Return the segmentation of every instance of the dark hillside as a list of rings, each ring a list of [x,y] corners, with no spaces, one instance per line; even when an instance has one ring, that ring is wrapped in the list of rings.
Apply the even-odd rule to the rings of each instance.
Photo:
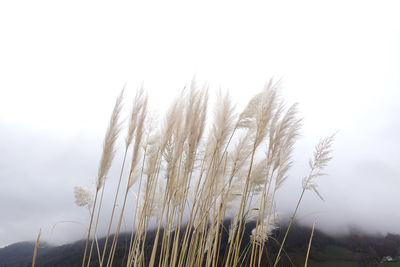
[[[400,235],[389,234],[385,236],[373,236],[356,233],[352,233],[346,236],[336,237],[332,237],[316,230],[314,234],[310,255],[309,266],[366,266],[393,266],[400,265],[396,260],[398,259],[400,246]],[[54,247],[42,243],[39,249],[36,266],[68,267],[81,266],[84,245],[86,241],[79,241],[75,243]],[[309,240],[311,229],[307,227],[299,226],[295,225],[291,231],[286,242],[285,251],[280,262],[280,266],[303,266]],[[34,243],[25,242],[14,244],[0,249],[0,267],[25,267],[31,265]],[[263,266],[271,266],[279,247],[278,241],[281,240],[285,232],[285,228],[281,227],[274,232],[266,246],[266,250],[268,251],[262,259]],[[129,245],[130,234],[121,234],[119,241],[114,266],[122,266],[126,261],[127,254],[126,252]],[[223,259],[228,235],[225,233],[222,238],[220,258]],[[380,264],[381,259],[385,256],[392,256],[393,262],[384,263]],[[150,256],[152,246],[151,241],[146,244],[146,254]],[[98,266],[98,260],[92,256],[91,266]],[[247,253],[247,246],[242,247],[243,256],[246,257]],[[148,232],[149,241],[154,236],[154,232]],[[104,239],[99,239],[100,249],[104,244]],[[248,234],[252,225],[251,224],[245,229]],[[245,234],[244,241],[249,240]]]

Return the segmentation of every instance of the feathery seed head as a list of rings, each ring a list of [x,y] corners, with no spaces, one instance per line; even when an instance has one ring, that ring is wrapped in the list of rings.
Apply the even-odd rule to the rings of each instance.
[[[75,186],[74,188],[75,202],[79,207],[80,207],[88,206],[90,209],[93,203],[93,198],[91,190],[86,187],[82,186]]]
[[[267,185],[269,177],[268,176],[265,162],[267,161],[264,159],[254,164],[250,178],[250,183],[251,187],[254,192],[259,192]]]
[[[255,239],[256,242],[260,244],[262,244],[266,241],[268,240],[269,235],[271,235],[273,230],[277,228],[277,227],[274,222],[274,219],[272,218],[267,218],[272,216],[268,216],[263,220],[262,224],[257,227],[253,229],[252,228],[250,239],[253,240]]]
[[[331,148],[334,138],[334,134],[329,137],[323,139],[316,145],[313,159],[310,159],[309,163],[310,167],[310,174],[304,178],[302,182],[303,188],[309,190],[313,190],[318,196],[321,200],[324,200],[319,191],[318,190],[318,186],[315,180],[316,177],[325,176],[326,174],[322,172],[323,169],[332,158],[331,153],[332,152]]]
[[[143,85],[137,92],[133,102],[133,104],[132,108],[129,122],[128,133],[125,140],[126,146],[127,147],[131,144],[134,134],[138,126],[137,123],[138,117],[142,109],[147,103],[147,95],[145,95]]]
[[[119,97],[117,98],[112,114],[106,134],[103,146],[103,152],[98,172],[97,185],[96,189],[98,192],[103,185],[106,178],[108,172],[111,166],[113,159],[115,155],[115,143],[121,128],[121,124],[119,122],[119,116],[122,108],[122,104],[124,89],[123,89]]]

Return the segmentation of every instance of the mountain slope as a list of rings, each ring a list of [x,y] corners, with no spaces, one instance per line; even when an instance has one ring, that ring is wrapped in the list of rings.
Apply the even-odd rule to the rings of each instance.
[[[309,266],[313,267],[328,266],[400,266],[400,262],[383,263],[379,264],[383,256],[390,256],[398,260],[400,249],[400,236],[391,234],[384,236],[373,236],[356,233],[352,233],[348,235],[339,237],[332,237],[316,230],[312,243],[309,262]],[[36,262],[36,266],[66,267],[80,267],[82,258],[85,241],[81,240],[74,243],[60,246],[50,246],[45,244],[41,244],[38,251],[38,257]],[[294,226],[290,233],[286,243],[285,250],[286,254],[282,256],[280,266],[304,266],[304,262],[311,229],[306,227]],[[0,249],[0,267],[24,267],[31,266],[32,255],[34,246],[34,242],[20,242]],[[278,240],[282,240],[283,235],[285,231],[285,227],[281,227],[273,233],[266,246],[268,253],[262,260],[263,266],[268,266],[272,263],[279,248]],[[121,234],[115,258],[114,266],[122,266],[126,260],[128,243],[130,236],[129,234]],[[94,251],[90,266],[98,266],[97,253]],[[152,246],[150,242],[146,245],[146,254],[150,255]],[[100,249],[104,246],[104,238],[99,240]],[[154,233],[150,232],[148,234],[150,241]],[[225,248],[226,244],[221,244],[221,248]],[[220,253],[222,258],[224,253]],[[227,237],[222,239],[226,241]]]

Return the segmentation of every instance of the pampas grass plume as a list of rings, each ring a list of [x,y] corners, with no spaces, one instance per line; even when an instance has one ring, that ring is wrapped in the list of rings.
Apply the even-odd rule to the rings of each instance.
[[[113,159],[115,155],[115,143],[121,128],[119,121],[119,116],[122,108],[122,104],[124,89],[123,89],[116,101],[109,124],[105,137],[103,147],[103,151],[101,161],[98,172],[97,186],[96,189],[98,192],[103,185],[107,174],[111,166]]]
[[[82,186],[75,186],[74,188],[75,202],[77,206],[82,207],[86,206],[89,208],[92,206],[93,202],[93,198],[91,190],[86,187]]]

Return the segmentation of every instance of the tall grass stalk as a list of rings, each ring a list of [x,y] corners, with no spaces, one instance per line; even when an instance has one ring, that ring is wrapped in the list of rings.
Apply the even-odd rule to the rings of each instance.
[[[87,265],[87,267],[91,266],[90,265],[93,249],[95,240],[97,240],[97,229],[100,217],[100,212],[102,207],[104,192],[106,180],[104,183],[102,187],[101,192],[100,198],[96,220],[93,231],[93,237],[90,248],[89,253]],[[101,263],[101,258],[100,249],[97,242],[96,241],[96,245],[98,253],[99,260]]]
[[[126,139],[126,151],[133,138],[131,135],[135,132],[135,137],[133,147],[133,154],[127,183],[122,206],[119,219],[117,226],[116,232],[114,236],[113,243],[108,259],[107,266],[111,266],[113,261],[120,231],[122,221],[125,209],[128,193],[130,189],[135,183],[138,179],[138,174],[136,171],[139,165],[140,161],[140,150],[142,143],[142,139],[144,131],[144,124],[147,114],[147,96],[144,97],[140,96],[144,93],[142,89],[141,92],[137,95],[133,110],[132,110],[128,136]],[[118,192],[117,191],[115,198],[116,200]],[[114,206],[116,202],[115,199]],[[122,168],[121,171],[122,174]],[[111,219],[110,222],[111,225]]]
[[[331,148],[334,137],[334,135],[329,137],[321,140],[316,146],[313,159],[310,159],[309,162],[310,171],[308,176],[303,179],[303,187],[302,192],[299,198],[287,229],[279,250],[278,254],[274,263],[274,267],[278,264],[282,250],[288,235],[291,229],[294,219],[306,190],[313,190],[317,194],[319,198],[323,199],[321,195],[318,190],[317,185],[314,181],[316,177],[327,175],[322,172],[323,169],[332,158],[330,154],[331,152]]]
[[[106,133],[104,142],[103,147],[103,151],[98,172],[96,183],[96,190],[92,212],[90,220],[88,233],[86,241],[82,263],[82,267],[86,266],[85,265],[86,257],[88,245],[90,239],[92,226],[97,203],[98,193],[101,188],[104,187],[104,183],[107,176],[108,172],[111,167],[112,163],[115,153],[115,143],[121,128],[119,120],[119,116],[122,108],[123,95],[125,87],[124,87],[116,101],[110,120],[108,128]],[[99,207],[97,218],[99,218],[101,209]],[[94,228],[97,229],[97,226]]]
[[[315,219],[312,227],[312,229],[311,234],[308,246],[306,257],[304,267],[307,267],[308,263],[309,255],[311,248],[312,241],[314,233],[315,225],[316,225],[316,221]]]
[[[34,267],[35,265],[37,254],[38,249],[40,241],[41,232],[41,228],[40,230],[37,237],[34,248],[32,263],[32,265],[30,266]]]

